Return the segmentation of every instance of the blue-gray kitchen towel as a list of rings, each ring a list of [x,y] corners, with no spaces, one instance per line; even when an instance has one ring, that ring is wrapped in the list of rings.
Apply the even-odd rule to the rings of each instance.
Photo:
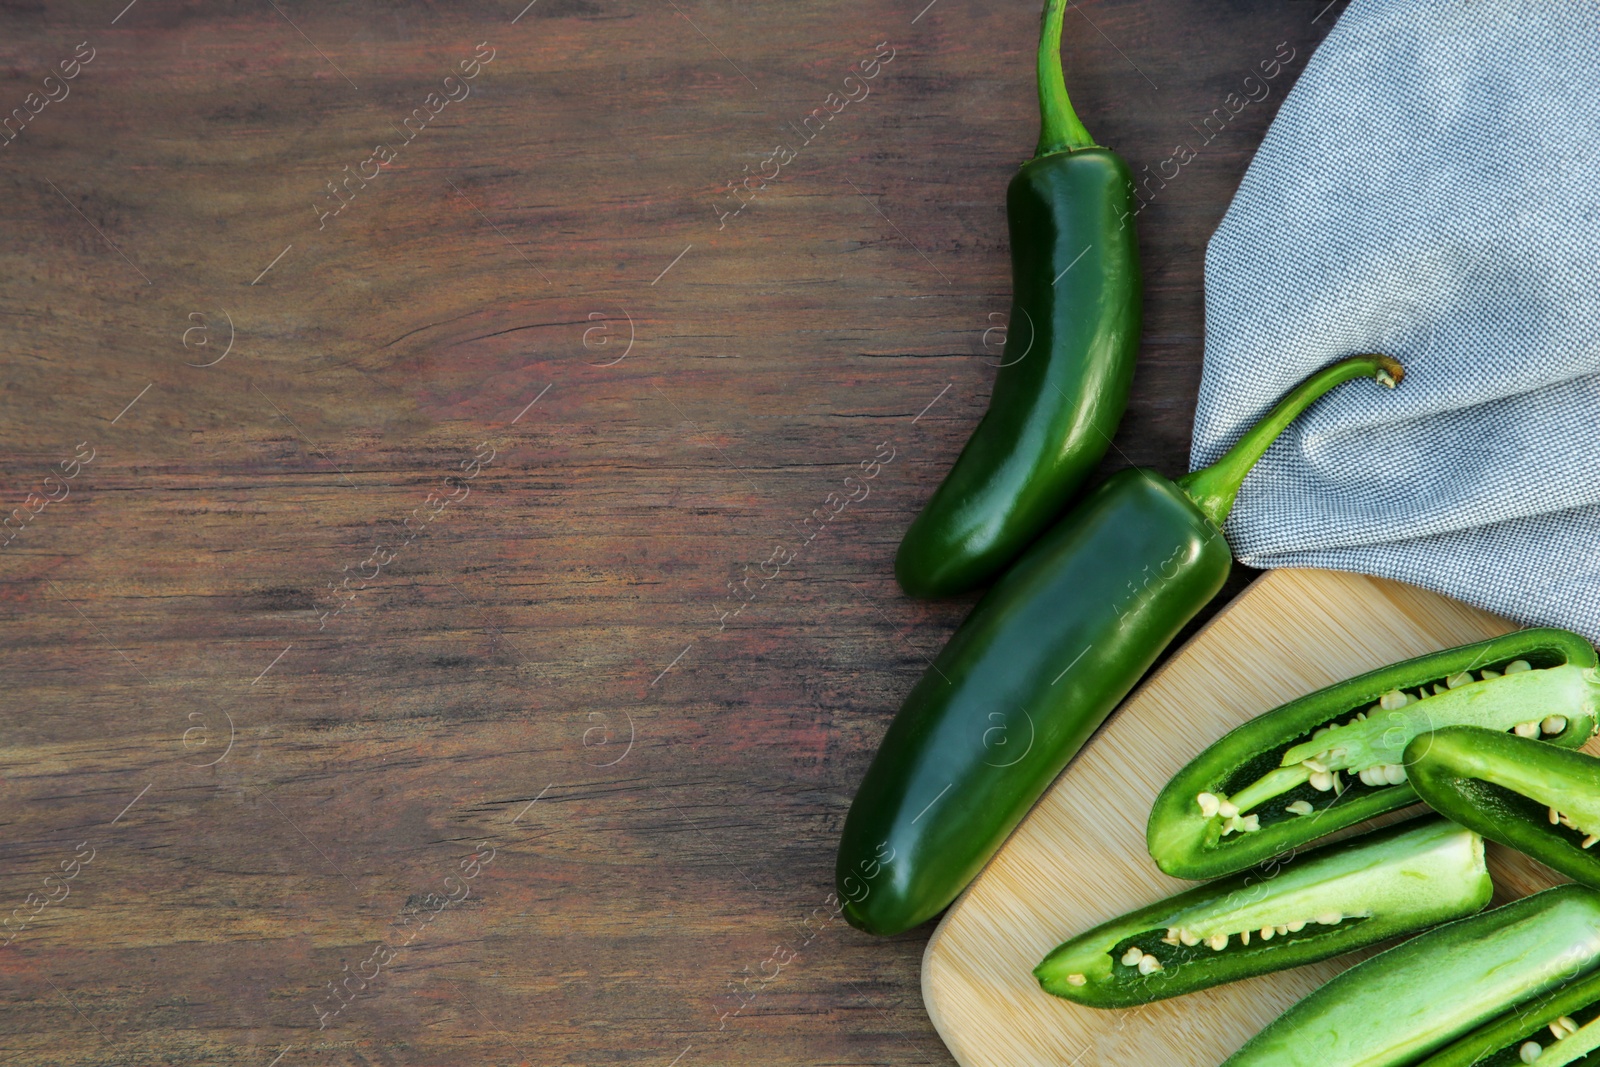
[[[1285,99],[1206,253],[1206,343],[1191,461],[1207,465],[1298,379],[1343,355],[1377,350],[1402,360],[1406,380],[1393,392],[1362,381],[1341,386],[1290,427],[1246,482],[1225,531],[1239,559],[1255,567],[1326,567],[1389,577],[1431,588],[1526,623],[1566,626],[1600,642],[1600,32],[1600,5],[1522,0],[1352,0]]]

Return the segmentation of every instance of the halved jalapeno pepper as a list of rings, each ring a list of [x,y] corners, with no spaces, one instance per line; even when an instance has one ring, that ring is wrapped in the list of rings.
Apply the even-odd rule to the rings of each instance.
[[[1590,1063],[1586,1058],[1600,1046],[1600,973],[1579,978],[1556,990],[1512,1007],[1503,1015],[1419,1063],[1416,1067],[1516,1067],[1537,1062],[1541,1067],[1559,1067],[1576,1062]]]
[[[1482,837],[1443,819],[1430,817],[1406,822],[1313,851],[1277,867],[1233,876],[1184,892],[1102,924],[1058,946],[1033,971],[1047,992],[1097,1008],[1127,1007],[1320,960],[1481,910],[1494,891],[1485,865]]]
[[[1576,880],[1600,889],[1600,851],[1593,848],[1600,840],[1600,760],[1584,754],[1552,747],[1527,738],[1477,728],[1452,727],[1421,735],[1409,744],[1405,753],[1410,781],[1422,799],[1441,814],[1500,843],[1521,851]]]
[[[1417,801],[1416,793],[1407,780],[1404,751],[1416,735],[1450,725],[1469,725],[1536,736],[1565,748],[1578,748],[1594,733],[1600,709],[1600,684],[1594,648],[1582,636],[1561,630],[1540,627],[1396,663],[1312,693],[1242,724],[1209,747],[1178,773],[1156,798],[1146,831],[1150,854],[1165,873],[1186,878],[1207,878],[1238,871],[1334,831]]]
[[[1411,1064],[1497,1016],[1509,1005],[1529,1001],[1600,965],[1600,893],[1583,886],[1563,885],[1426,932],[1344,971],[1287,1010],[1226,1061],[1222,1067],[1397,1067]]]

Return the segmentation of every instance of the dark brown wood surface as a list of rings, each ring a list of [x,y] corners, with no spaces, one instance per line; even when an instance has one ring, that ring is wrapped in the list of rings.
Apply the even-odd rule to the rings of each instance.
[[[909,602],[890,575],[896,542],[984,410],[1009,288],[1003,188],[1037,136],[1032,67],[1038,5],[947,0],[735,4],[724,1],[340,2],[0,3],[3,224],[0,267],[0,491],[15,516],[0,538],[5,708],[0,755],[0,1061],[9,1064],[949,1064],[921,1006],[918,963],[929,929],[875,941],[832,919],[835,839],[854,788],[900,699],[972,602]],[[1089,129],[1140,168],[1195,151],[1138,218],[1147,277],[1146,333],[1131,407],[1108,463],[1184,470],[1202,349],[1204,247],[1284,93],[1338,13],[1318,0],[1093,0],[1068,12],[1069,83]],[[734,215],[729,184],[756,172],[863,59],[892,53],[870,84]],[[1230,115],[1226,101],[1285,41],[1294,54],[1265,97]]]

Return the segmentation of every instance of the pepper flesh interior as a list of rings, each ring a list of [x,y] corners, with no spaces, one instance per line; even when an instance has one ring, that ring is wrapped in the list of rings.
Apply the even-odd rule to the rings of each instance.
[[[1536,1062],[1543,1067],[1565,1067],[1600,1047],[1600,1021],[1593,1021],[1544,1047],[1537,1053],[1521,1053],[1519,1058],[1526,1063]],[[1528,1048],[1525,1043],[1522,1048]]]
[[[1424,933],[1344,971],[1292,1007],[1247,1042],[1221,1067],[1398,1067],[1411,1064],[1500,1013],[1504,1006],[1524,1003],[1594,969],[1600,958],[1600,894],[1581,886],[1563,885]]]
[[[1570,980],[1556,990],[1525,1001],[1510,1004],[1500,1016],[1412,1067],[1512,1067],[1538,1059],[1547,1065],[1559,1062],[1567,1063],[1586,1054],[1585,1050],[1565,1059],[1541,1060],[1542,1056],[1556,1046],[1544,1047],[1542,1042],[1573,1037],[1596,1023],[1590,1034],[1600,1033],[1600,976],[1592,973]],[[1584,1040],[1562,1046],[1557,1058],[1582,1048]]]
[[[1327,788],[1342,792],[1342,772],[1359,774],[1381,767],[1389,774],[1382,784],[1396,785],[1403,781],[1403,753],[1414,736],[1447,725],[1471,725],[1505,731],[1550,722],[1553,712],[1568,708],[1573,716],[1593,702],[1596,671],[1570,664],[1533,669],[1520,659],[1507,667],[1507,674],[1487,669],[1481,679],[1463,680],[1461,674],[1415,687],[1418,695],[1396,689],[1343,724],[1319,727],[1308,739],[1290,747],[1281,758],[1281,766],[1229,797],[1214,798],[1226,807],[1211,819],[1220,820],[1223,832],[1254,829],[1242,820],[1250,810],[1302,784],[1314,781],[1314,775],[1331,775]],[[1362,784],[1379,785],[1363,777]]]
[[[1402,912],[1416,908],[1437,911],[1438,881],[1466,880],[1483,861],[1482,838],[1443,822],[1396,838],[1377,849],[1354,850],[1324,863],[1289,864],[1271,879],[1264,894],[1254,886],[1218,901],[1172,913],[1168,926],[1195,931],[1200,937],[1248,932],[1339,913],[1345,918]]]
[[[1507,789],[1533,800],[1564,817],[1572,828],[1592,837],[1600,834],[1600,794],[1590,790],[1574,788],[1571,783],[1551,780],[1541,769],[1508,759],[1479,757],[1461,760],[1459,770],[1466,775]]]
[[[1320,856],[1314,852],[1283,867],[1272,878],[1235,878],[1233,891],[1153,916],[1137,913],[1141,925],[1114,919],[1060,945],[1035,969],[1048,990],[1071,998],[1073,990],[1059,988],[1059,980],[1074,988],[1130,981],[1171,966],[1175,973],[1233,953],[1256,938],[1269,941],[1276,936],[1311,938],[1342,927],[1345,919],[1377,920],[1398,932],[1468,913],[1484,905],[1490,892],[1482,837],[1442,819],[1430,818],[1406,830],[1380,831],[1378,841],[1355,840]],[[1177,930],[1189,935],[1179,948],[1171,935]],[[1156,961],[1141,968],[1147,955]]]

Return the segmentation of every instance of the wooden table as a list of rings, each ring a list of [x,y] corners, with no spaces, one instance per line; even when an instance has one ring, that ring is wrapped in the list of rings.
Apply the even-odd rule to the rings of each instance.
[[[6,709],[0,787],[0,939],[0,1059],[7,1064],[948,1064],[922,1009],[916,971],[929,928],[879,942],[830,919],[834,844],[853,790],[897,703],[971,603],[907,601],[890,577],[895,544],[984,410],[1010,291],[1002,190],[1035,141],[1035,3],[598,1],[223,4],[96,1],[3,6],[5,143],[0,469],[12,526],[0,557]],[[1132,405],[1108,464],[1184,469],[1201,356],[1203,248],[1284,92],[1338,12],[1317,1],[1094,0],[1068,14],[1069,82],[1091,132],[1152,172],[1182,142],[1197,152],[1139,216],[1147,279],[1146,335]],[[1264,100],[1203,124],[1283,42],[1295,54]],[[869,94],[807,125],[857,63],[883,55]],[[862,499],[819,526],[862,463],[891,455]],[[797,151],[777,176],[730,192],[782,143]]]

